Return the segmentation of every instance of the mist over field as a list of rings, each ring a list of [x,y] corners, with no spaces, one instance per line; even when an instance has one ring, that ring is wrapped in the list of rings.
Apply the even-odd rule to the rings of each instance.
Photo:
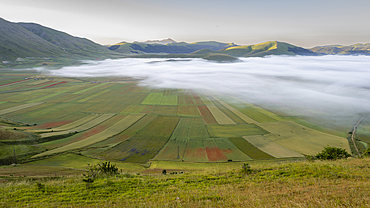
[[[356,114],[370,112],[370,57],[366,56],[337,56],[273,56],[261,58],[242,58],[240,62],[228,63],[220,63],[212,62],[201,59],[132,59],[128,58],[124,59],[97,61],[89,61],[86,65],[65,67],[58,70],[41,69],[47,73],[58,76],[77,77],[121,76],[139,78],[143,78],[140,84],[161,88],[177,88],[203,90],[237,96],[249,102],[265,106],[269,109],[281,111],[293,116],[324,117],[335,123],[346,122],[351,122]]]

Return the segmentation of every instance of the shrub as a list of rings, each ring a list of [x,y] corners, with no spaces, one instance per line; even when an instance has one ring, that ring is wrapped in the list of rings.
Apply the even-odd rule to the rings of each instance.
[[[113,175],[118,174],[118,169],[115,164],[111,164],[110,162],[103,162],[96,165],[92,165],[88,164],[87,170],[87,174],[83,174],[84,177],[83,182],[86,182],[86,186],[88,187],[94,182],[95,178],[99,175]]]
[[[242,168],[241,172],[245,174],[249,174],[252,173],[252,170],[248,163],[244,163],[242,166]]]
[[[350,157],[352,156],[348,153],[347,153],[345,149],[334,147],[325,147],[323,151],[320,153],[316,154],[316,156],[314,156],[318,159],[325,160],[334,160],[346,158]]]
[[[364,151],[363,155],[366,156],[370,156],[370,147],[369,147]]]

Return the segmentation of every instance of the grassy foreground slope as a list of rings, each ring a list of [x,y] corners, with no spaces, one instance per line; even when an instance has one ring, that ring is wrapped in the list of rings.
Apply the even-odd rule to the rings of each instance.
[[[168,170],[168,173],[177,172],[169,175],[143,173],[139,175],[129,174],[124,172],[116,176],[97,178],[88,188],[80,176],[58,176],[37,178],[29,177],[1,176],[0,181],[1,190],[0,195],[0,207],[46,207],[50,206],[57,207],[366,207],[370,206],[369,188],[370,184],[370,159],[353,159],[333,161],[300,162],[290,163],[251,163],[251,174],[244,174],[240,172],[240,166],[219,166],[210,167],[205,171],[185,171],[182,175],[180,170]],[[17,169],[23,167],[10,167],[6,169]],[[5,169],[0,167],[0,174]]]

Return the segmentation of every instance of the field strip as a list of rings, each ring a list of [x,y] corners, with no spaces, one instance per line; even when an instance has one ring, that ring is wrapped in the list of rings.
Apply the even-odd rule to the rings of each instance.
[[[217,122],[218,124],[223,125],[236,125],[236,123],[226,115],[211,102],[207,97],[203,96],[201,96],[201,98],[204,103],[211,113]]]
[[[49,82],[50,80],[45,79],[42,79],[38,80],[25,84],[29,86],[34,85],[38,85],[42,84],[46,82]]]
[[[53,131],[54,132],[58,131],[62,131],[74,128],[80,126],[85,123],[89,121],[98,117],[100,115],[96,114],[92,114],[92,115],[87,116],[75,121],[58,127],[50,129],[42,129],[32,130],[28,130],[28,132],[35,132],[33,133],[42,132],[49,132]]]
[[[26,103],[37,102],[45,99],[56,96],[63,93],[68,92],[68,90],[64,90],[66,91],[61,91],[51,94],[41,97],[31,101],[29,101]]]
[[[303,155],[290,149],[280,145],[260,135],[255,135],[257,136],[243,136],[243,138],[256,147],[262,151],[274,157],[278,158],[297,157],[304,157]]]
[[[216,100],[236,115],[247,123],[256,123],[256,121],[242,113],[229,105],[222,101],[214,97],[212,97]]]
[[[110,91],[111,90],[104,90],[102,91],[97,93],[89,96],[80,100],[76,101],[79,102],[84,102],[100,95],[104,93],[106,93]]]
[[[97,85],[96,85],[89,88],[86,88],[77,92],[71,93],[74,94],[80,94],[84,92],[95,88],[98,87],[108,84],[109,83],[102,83]]]
[[[210,111],[216,120],[218,124],[223,125],[236,125],[236,123],[232,120],[219,109],[213,104],[206,104],[207,107]]]
[[[167,96],[163,96],[162,100],[160,105],[177,105],[178,103],[178,96],[176,95],[165,95]]]
[[[160,105],[162,102],[163,97],[163,93],[149,93],[144,100],[143,100],[141,104],[150,105]]]
[[[116,114],[104,114],[86,123],[72,129],[63,131],[46,133],[40,134],[41,138],[49,137],[54,136],[62,135],[71,133],[84,131],[93,127],[114,116]]]
[[[17,81],[6,84],[0,85],[0,87],[3,87],[12,85],[22,82],[27,81],[29,80],[19,80],[21,81]]]
[[[102,141],[108,138],[118,134],[130,127],[132,125],[144,116],[146,114],[131,114],[129,115],[113,125],[107,129],[99,133],[89,137],[83,140],[58,148],[49,151],[33,156],[33,158],[36,157],[57,153],[80,148],[91,145],[98,142]]]
[[[34,103],[30,103],[22,105],[17,106],[10,108],[2,110],[0,110],[0,115],[2,115],[6,114],[20,110],[21,110],[35,106],[42,104],[44,103],[42,102],[38,102]]]
[[[280,121],[278,122],[260,123],[257,125],[271,133],[264,136],[268,139],[276,143],[301,153],[307,155],[315,154],[321,151],[324,147],[328,146],[337,147],[345,149],[350,152],[349,142],[346,138],[333,135],[315,130],[290,121]]]

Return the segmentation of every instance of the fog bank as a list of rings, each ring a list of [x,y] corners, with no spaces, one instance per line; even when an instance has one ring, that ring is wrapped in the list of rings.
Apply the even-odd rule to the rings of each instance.
[[[126,76],[145,79],[140,84],[161,88],[179,88],[201,90],[205,90],[238,96],[249,102],[262,105],[289,113],[294,116],[323,116],[335,118],[352,116],[359,113],[370,112],[370,57],[366,56],[321,56],[317,57],[303,56],[274,56],[262,58],[241,58],[242,62],[230,63],[219,63],[211,62],[200,59],[124,59],[97,61],[92,61],[85,65],[65,67],[58,70],[48,70],[44,72],[57,76],[77,77]]]

